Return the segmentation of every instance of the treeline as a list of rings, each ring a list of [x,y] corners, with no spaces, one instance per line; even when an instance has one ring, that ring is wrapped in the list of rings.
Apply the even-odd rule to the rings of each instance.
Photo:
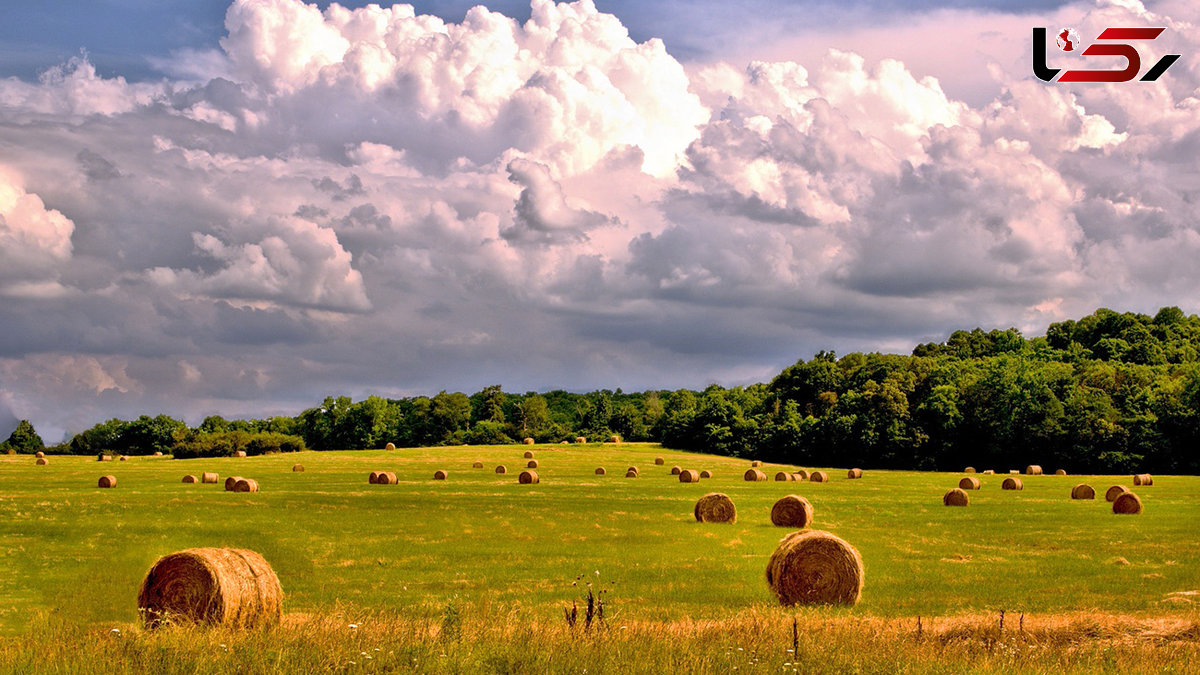
[[[956,470],[968,465],[1002,471],[1032,463],[1079,472],[1200,472],[1200,318],[1169,306],[1153,316],[1101,309],[1081,319],[1051,324],[1045,336],[1026,339],[1016,329],[956,331],[944,342],[918,345],[910,356],[854,353],[838,358],[828,351],[788,367],[769,383],[729,389],[714,385],[702,391],[506,393],[494,385],[474,394],[449,393],[400,399],[331,397],[294,417],[231,421],[209,416],[195,429],[164,415],[130,421],[110,420],[75,436],[63,450],[84,454],[108,451],[136,454],[194,452],[198,444],[228,450],[255,433],[278,435],[265,451],[284,450],[280,436],[295,438],[285,448],[342,449],[380,448],[390,441],[398,446],[513,443],[527,437],[552,443],[580,436],[599,441],[615,434],[628,441],[659,441],[670,447],[750,458],[813,465]],[[22,436],[28,446],[32,426]]]

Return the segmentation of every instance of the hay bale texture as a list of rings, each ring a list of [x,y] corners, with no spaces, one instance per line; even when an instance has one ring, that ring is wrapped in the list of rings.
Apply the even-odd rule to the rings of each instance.
[[[238,493],[259,492],[259,485],[255,479],[239,478],[233,487],[233,492]]]
[[[444,470],[436,470],[433,476],[433,480],[446,480],[448,476],[447,472]]]
[[[392,472],[378,471],[372,471],[369,477],[369,483],[381,485],[395,485],[398,481],[396,474]]]
[[[969,495],[963,488],[954,488],[945,493],[943,500],[944,506],[969,506]]]
[[[275,572],[260,554],[250,550],[223,548],[195,548],[170,554],[157,560],[144,578],[138,597],[139,612],[146,627],[153,628],[166,624],[186,622],[237,628],[261,628],[278,624],[282,616],[283,592]]]
[[[539,463],[537,459],[532,459],[527,462],[527,468],[534,469],[539,468]]]
[[[981,482],[979,479],[972,476],[967,476],[959,480],[958,488],[964,490],[978,490],[981,486]]]
[[[751,467],[761,467],[763,463],[759,460],[755,460],[751,462]]]
[[[305,471],[305,467],[303,465],[299,464],[295,464],[292,468],[292,472],[303,472]]]
[[[1084,484],[1078,484],[1073,487],[1071,491],[1071,499],[1076,500],[1090,500],[1095,499],[1095,490],[1090,485]]]
[[[744,474],[744,480],[748,482],[758,482],[767,480],[767,475],[762,471],[756,468],[750,468]]]
[[[245,451],[239,450],[234,452],[233,456],[238,458],[242,458],[247,457],[247,453]],[[122,457],[122,461],[124,461],[124,457]]]
[[[182,483],[187,484],[194,484],[199,482],[199,480],[196,476],[192,475],[185,475],[182,479]]]
[[[707,470],[702,470],[700,473],[700,477],[703,478],[707,479],[712,478],[713,475],[711,471]]]
[[[621,443],[621,439],[619,435],[611,435],[608,441],[610,443],[617,444]]]
[[[43,466],[48,465],[48,460],[44,457],[39,457],[35,460],[35,464],[39,466]]]
[[[1137,474],[1133,476],[1133,482],[1135,486],[1149,486],[1153,485],[1153,477],[1149,474]]]
[[[1028,465],[1025,470],[1025,475],[1043,475],[1043,470],[1040,465]]]
[[[976,473],[976,469],[973,466],[969,466],[965,468],[963,472],[968,474],[972,474]]]
[[[527,437],[523,439],[523,444],[529,445],[534,444],[534,439],[530,437]]]
[[[637,478],[639,474],[636,470],[630,469],[626,471],[625,476],[627,478]]]
[[[523,455],[524,460],[525,459],[531,459],[535,456],[534,455],[532,451],[525,451]]]
[[[690,469],[682,470],[679,474],[679,482],[684,483],[694,483],[699,482],[701,476],[698,471]]]
[[[219,475],[214,472],[202,472],[201,477],[201,482],[204,483],[213,484],[218,483],[219,479]]]
[[[480,469],[478,468],[484,468],[484,466],[483,462],[479,461],[475,461],[472,466],[472,468]]]
[[[45,454],[44,451],[37,451],[35,454],[35,458],[41,459],[40,458],[45,458]]]
[[[108,455],[100,454],[99,454],[97,458],[97,461],[112,461],[112,457]]]
[[[1056,476],[1066,476],[1067,472],[1063,469],[1058,469],[1054,472]]]
[[[810,475],[808,471],[804,469],[800,469],[794,473],[798,478],[798,480],[808,480]]]
[[[497,474],[505,474],[507,473],[507,469],[504,465],[500,465],[496,467],[495,472]]]
[[[802,530],[786,535],[768,561],[766,572],[767,581],[782,605],[789,606],[800,604],[838,604],[853,605],[860,599],[864,580],[864,572],[861,556],[853,546],[833,534],[817,530]]]
[[[1022,490],[1024,486],[1020,478],[1008,477],[1002,482],[1002,490]]]
[[[640,470],[635,466],[631,466],[627,469],[627,473],[631,472],[635,474],[640,474]]]
[[[98,488],[114,488],[117,484],[117,478],[112,475],[106,475],[100,477],[98,481]]]
[[[994,475],[995,471],[991,469],[983,470],[983,474],[988,475]]]
[[[793,475],[785,471],[778,471],[774,476],[774,480],[778,482],[789,482],[795,480]]]
[[[230,476],[225,479],[224,483],[224,487],[225,491],[233,491],[235,483],[243,478],[239,476]]]
[[[1125,492],[1117,496],[1113,503],[1113,514],[1135,515],[1142,513],[1143,509],[1142,503],[1139,497],[1133,492]]]
[[[519,478],[519,484],[536,484],[540,482],[540,478],[537,472],[533,470],[527,470],[520,473]]]
[[[813,471],[809,476],[809,481],[815,483],[824,483],[829,481],[829,477],[826,471]]]
[[[859,468],[853,468],[848,470],[847,475],[847,479],[860,479],[863,474],[862,470]]]
[[[1106,501],[1113,502],[1122,494],[1131,491],[1126,486],[1120,485],[1113,485],[1106,492]]]
[[[670,474],[675,476],[679,475],[682,470],[681,467],[677,466],[672,466],[670,470]]]
[[[384,449],[387,451],[393,451],[397,448],[396,447],[393,442],[389,442],[385,445]]]
[[[583,444],[587,443],[587,441],[586,437],[581,436],[577,436],[574,442],[577,444]]]
[[[813,521],[814,511],[812,505],[804,497],[796,495],[787,495],[775,502],[772,508],[770,516],[772,524],[776,526],[796,528],[800,529],[809,527]]]
[[[655,465],[663,465],[666,463],[665,462],[664,458],[660,457],[656,457],[654,461]]]
[[[736,508],[733,502],[725,493],[708,493],[699,498],[694,507],[694,517],[699,522],[726,523],[736,523]]]
[[[597,475],[602,476],[606,475],[606,471],[604,467],[599,467],[595,469],[594,474]]]

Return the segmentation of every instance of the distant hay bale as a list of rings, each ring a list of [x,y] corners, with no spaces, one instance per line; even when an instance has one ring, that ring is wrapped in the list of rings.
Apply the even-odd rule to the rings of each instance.
[[[797,604],[839,604],[854,605],[860,598],[864,580],[864,572],[861,557],[854,547],[831,533],[815,530],[802,530],[786,535],[768,561],[766,572],[767,581],[782,605],[789,606]]]
[[[791,474],[792,480],[798,482],[806,480],[808,473],[794,472]]]
[[[1023,485],[1022,480],[1018,478],[1008,477],[1002,482],[1002,490],[1023,490]]]
[[[36,466],[37,465],[42,466],[48,465],[48,460],[44,457],[38,457],[35,461]]]
[[[1060,468],[1055,471],[1055,475],[1058,476],[1066,476],[1067,472],[1063,469]]]
[[[393,451],[397,448],[396,447],[393,442],[389,442],[384,447],[385,451]]]
[[[394,485],[398,484],[398,480],[397,475],[393,472],[380,472],[380,473],[377,479],[377,484],[386,485]]]
[[[529,445],[534,444],[534,439],[530,437],[526,437],[522,440],[523,444]]]
[[[539,463],[537,459],[532,459],[527,462],[527,468],[535,469],[539,467]]]
[[[475,461],[472,466],[472,468],[480,469],[478,468],[484,468],[484,466],[483,462],[479,461]]]
[[[759,460],[755,460],[751,462],[751,467],[761,467],[763,463]]]
[[[1133,476],[1133,482],[1135,486],[1148,486],[1153,485],[1153,479],[1151,474],[1137,474]]]
[[[636,470],[631,469],[626,471],[625,476],[627,478],[637,478],[639,474]]]
[[[774,476],[774,480],[778,482],[785,482],[794,481],[794,476],[786,471],[778,471]]]
[[[1020,474],[1020,471],[1016,469],[1011,469],[1010,471],[1009,469],[1009,474],[1018,475]]]
[[[732,500],[726,495],[722,493],[709,493],[699,498],[694,507],[694,516],[697,522],[726,523],[736,523],[736,509]]]
[[[110,475],[106,475],[99,478],[98,483],[98,488],[112,488],[116,487],[117,483],[117,477]]]
[[[139,613],[146,627],[152,629],[161,625],[184,622],[239,628],[258,628],[276,625],[281,621],[283,593],[277,575],[260,554],[250,550],[221,548],[195,548],[170,554],[157,560],[144,578],[138,597]]]
[[[519,484],[535,484],[540,482],[540,478],[536,470],[524,470],[519,476]]]
[[[943,500],[944,506],[969,506],[969,495],[964,489],[958,488],[954,488],[945,493]]]
[[[829,477],[826,471],[813,471],[809,476],[809,481],[815,483],[825,483],[829,481]]]
[[[712,472],[708,470],[702,470],[700,473],[700,477],[703,478],[707,479],[712,478]]]
[[[444,470],[436,470],[433,476],[433,480],[446,480],[448,476],[447,472]]]
[[[207,483],[214,484],[219,481],[219,475],[214,472],[202,472],[201,477],[201,483]]]
[[[683,470],[678,474],[680,483],[698,483],[701,477],[698,471],[691,469],[686,470]]]
[[[99,454],[97,458],[97,461],[112,461],[112,457],[108,455],[103,454]]]
[[[259,492],[259,485],[255,479],[240,478],[235,484],[233,488],[233,492],[240,493],[255,492]]]
[[[621,443],[621,439],[619,435],[614,434],[610,436],[608,442],[610,443],[617,444]]]
[[[793,474],[798,476],[800,480],[808,480],[810,476],[809,472],[804,469],[800,469]]]
[[[128,461],[128,456],[122,455],[118,458],[121,462]]]
[[[185,475],[182,479],[182,483],[187,484],[194,484],[199,482],[199,479],[194,475]]]
[[[224,487],[225,491],[233,491],[234,485],[243,478],[239,476],[230,476],[225,479],[224,483]]]
[[[1084,484],[1078,484],[1073,487],[1071,491],[1071,499],[1076,500],[1091,500],[1095,498],[1095,490],[1090,485]]]
[[[674,475],[675,476],[679,475],[682,469],[678,466],[672,466],[670,470],[670,475]]]
[[[978,478],[971,476],[966,476],[961,479],[958,484],[958,488],[964,490],[978,490],[981,486],[981,482]]]
[[[860,479],[863,474],[862,470],[859,468],[853,468],[848,470],[847,475],[847,479]]]
[[[574,442],[577,444],[583,444],[587,443],[587,441],[586,437],[581,436],[577,436]]]
[[[988,475],[994,475],[995,471],[991,469],[983,470],[983,474]]]
[[[772,508],[770,516],[772,524],[776,526],[796,528],[800,529],[809,527],[813,521],[814,511],[810,502],[802,496],[794,495],[787,495],[775,502]]]
[[[666,463],[665,462],[664,458],[660,457],[656,457],[654,461],[655,465],[663,465]]]
[[[233,456],[239,458],[243,458],[247,456],[246,452],[241,450],[239,450],[234,452]]]
[[[976,473],[976,469],[973,466],[969,466],[965,468],[963,472],[968,474],[972,474]]]
[[[507,473],[507,469],[504,465],[500,465],[495,468],[495,473],[500,474],[505,474]]]
[[[1106,501],[1110,502],[1114,502],[1119,495],[1131,491],[1126,486],[1120,485],[1113,485],[1106,492]]]
[[[640,470],[635,466],[631,466],[627,469],[627,473],[632,472],[636,474],[640,474]]]
[[[158,457],[163,456],[163,453],[161,451],[157,451],[153,453],[152,456]]]
[[[45,457],[45,453],[42,451],[37,451],[35,454],[35,458],[36,458],[40,459]]]
[[[305,471],[305,467],[303,465],[299,464],[295,464],[292,468],[292,472],[303,472]]]
[[[1143,508],[1142,503],[1139,497],[1133,492],[1125,492],[1117,496],[1113,503],[1113,514],[1119,514],[1134,515],[1142,513]]]
[[[1043,475],[1043,470],[1040,465],[1028,465],[1025,470],[1025,475]]]
[[[606,475],[606,471],[604,467],[599,467],[595,469],[594,473],[595,475],[599,475],[601,476]]]
[[[534,455],[532,451],[525,451],[523,455],[524,460],[525,459],[531,459],[535,456]]]
[[[755,468],[750,468],[744,474],[744,480],[748,482],[753,482],[766,481],[767,479],[765,472]]]
[[[369,475],[369,484],[378,484],[378,478],[382,472],[378,471],[372,471]]]

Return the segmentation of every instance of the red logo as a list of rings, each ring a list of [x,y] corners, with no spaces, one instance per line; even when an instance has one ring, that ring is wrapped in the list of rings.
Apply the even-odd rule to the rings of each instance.
[[[1137,48],[1123,41],[1153,41],[1166,30],[1161,27],[1146,28],[1126,27],[1107,28],[1096,38],[1097,42],[1090,45],[1081,52],[1081,56],[1120,56],[1127,62],[1123,70],[1065,70],[1048,67],[1046,59],[1046,42],[1047,28],[1036,26],[1033,30],[1033,70],[1036,77],[1047,82],[1127,82],[1136,78],[1141,70],[1141,58]],[[1168,54],[1161,58],[1143,74],[1139,81],[1148,82],[1155,81],[1181,57],[1177,54]],[[1079,40],[1072,29],[1063,29],[1057,36],[1058,47],[1063,51],[1069,52],[1079,48]]]

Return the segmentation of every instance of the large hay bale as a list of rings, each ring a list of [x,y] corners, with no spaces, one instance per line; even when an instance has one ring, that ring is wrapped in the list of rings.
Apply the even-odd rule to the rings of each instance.
[[[1040,465],[1028,465],[1025,470],[1025,475],[1043,475],[1043,470]]]
[[[617,444],[621,443],[621,439],[619,435],[614,434],[609,437],[608,442],[610,443]]]
[[[778,482],[787,482],[794,481],[794,476],[786,471],[778,471],[774,476],[774,480]]]
[[[1148,486],[1153,485],[1153,479],[1151,474],[1137,474],[1133,476],[1133,482],[1135,486]]]
[[[444,470],[436,470],[433,476],[433,480],[446,480],[448,476],[447,472]]]
[[[744,480],[748,482],[752,482],[767,481],[767,475],[761,470],[754,468],[749,468],[744,474]]]
[[[665,459],[661,457],[656,457],[654,461],[655,465],[664,465],[665,463]]]
[[[532,451],[525,451],[523,455],[524,460],[525,459],[531,459],[535,456],[534,455]]]
[[[586,437],[581,436],[577,436],[574,441],[577,444],[583,444],[587,443],[587,441]]]
[[[214,472],[202,472],[201,477],[201,482],[203,483],[214,484],[219,482],[219,475]]]
[[[44,457],[39,457],[35,459],[35,464],[39,466],[43,466],[48,465],[48,459]]]
[[[239,458],[243,458],[247,456],[247,452],[240,450],[234,452],[233,457]]]
[[[602,476],[606,475],[606,471],[604,467],[599,467],[595,469],[594,474]]]
[[[800,469],[793,474],[798,476],[800,480],[808,480],[810,475],[808,471],[804,469]]]
[[[976,469],[973,466],[969,466],[965,468],[963,472],[968,474],[972,474],[976,473]]]
[[[1106,492],[1106,501],[1110,502],[1114,502],[1119,495],[1131,491],[1126,486],[1120,485],[1113,485]]]
[[[305,471],[305,467],[303,465],[299,464],[295,464],[292,468],[292,472],[303,472]]]
[[[114,488],[117,484],[117,478],[112,475],[106,475],[100,477],[98,481],[98,488]]]
[[[761,467],[763,463],[761,462],[763,461],[755,460],[751,462],[751,467]]]
[[[813,471],[809,476],[809,481],[815,483],[825,483],[829,481],[829,477],[827,472],[823,471]]]
[[[1134,515],[1142,513],[1143,508],[1142,503],[1139,497],[1133,492],[1125,492],[1117,496],[1113,503],[1113,514],[1119,514]]]
[[[859,468],[853,468],[848,470],[847,475],[847,479],[860,479],[863,474],[862,470]]]
[[[283,593],[277,576],[260,554],[250,550],[221,548],[196,548],[169,554],[156,561],[145,577],[138,596],[139,613],[147,629],[161,625],[184,622],[239,628],[255,628],[276,625],[281,620]]]
[[[35,454],[35,458],[41,459],[40,458],[45,458],[45,454],[44,451],[37,451]]]
[[[1022,490],[1024,486],[1020,478],[1008,477],[1002,482],[1002,490]]]
[[[1060,468],[1055,471],[1055,475],[1058,476],[1066,476],[1067,472],[1063,469]]]
[[[771,511],[770,518],[773,525],[778,526],[796,528],[806,528],[810,526],[813,520],[814,512],[812,505],[804,497],[796,495],[787,495],[775,502]]]
[[[190,475],[185,475],[182,479],[182,483],[187,484],[195,484],[199,482],[199,480],[196,476],[188,474]]]
[[[698,471],[691,469],[683,470],[678,474],[680,483],[694,483],[699,482],[701,476]]]
[[[632,469],[626,470],[625,477],[628,478],[638,478],[638,472]]]
[[[504,465],[500,465],[495,468],[495,473],[500,474],[505,474],[507,473],[507,469]]]
[[[713,474],[710,470],[702,470],[700,473],[700,477],[703,478],[707,479],[712,478]]]
[[[1078,484],[1073,487],[1071,491],[1071,499],[1076,500],[1090,500],[1095,499],[1095,490],[1090,485],[1084,484]]]
[[[534,439],[530,437],[525,437],[523,440],[523,444],[529,445],[534,444]]]
[[[532,459],[527,462],[527,468],[534,469],[539,468],[539,463],[537,459]]]
[[[225,491],[233,491],[234,485],[243,478],[239,476],[230,476],[225,479],[224,483],[224,487]]]
[[[519,484],[535,484],[540,482],[540,478],[536,470],[524,470],[519,476]]]
[[[384,447],[385,451],[393,451],[397,448],[396,447],[393,442],[389,442]]]
[[[259,485],[255,479],[240,478],[234,485],[233,492],[240,493],[255,492],[259,492]]]
[[[959,480],[958,488],[964,490],[978,490],[981,486],[981,482],[979,479],[972,476],[967,476]]]
[[[682,470],[681,467],[677,466],[672,466],[670,470],[670,475],[674,475],[675,476],[679,475]]]
[[[969,495],[963,488],[954,488],[945,493],[943,500],[944,506],[969,506]]]
[[[475,461],[472,466],[472,468],[477,468],[475,469],[484,468],[484,465],[482,461]]]
[[[863,564],[858,551],[850,544],[830,533],[816,530],[802,530],[786,535],[768,561],[766,573],[767,581],[782,605],[789,606],[797,604],[855,604],[860,598],[864,580]]]
[[[709,493],[699,498],[694,507],[694,517],[698,522],[731,523],[736,522],[736,509],[732,500],[726,495],[722,493]]]

